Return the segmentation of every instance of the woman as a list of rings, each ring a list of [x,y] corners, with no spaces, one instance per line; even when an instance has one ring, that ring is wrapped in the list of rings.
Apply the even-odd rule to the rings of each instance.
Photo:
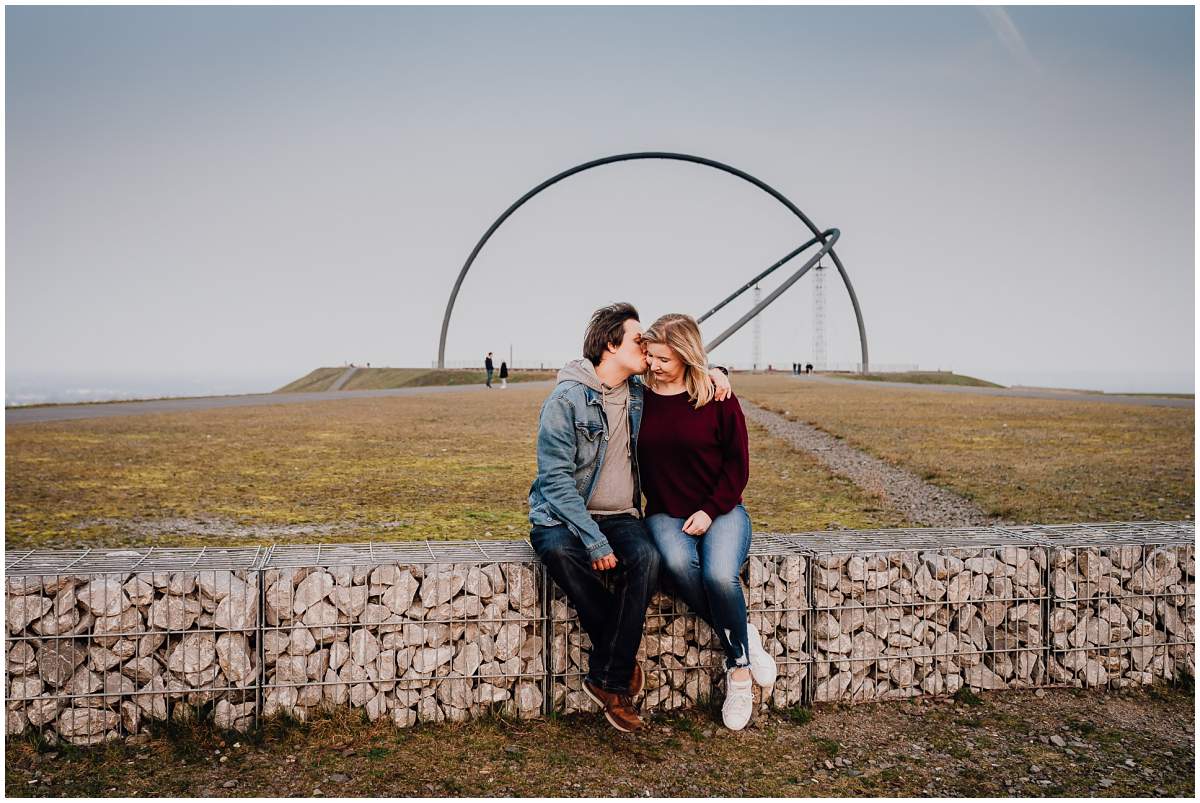
[[[748,441],[744,416],[735,397],[712,404],[714,394],[698,325],[689,315],[671,314],[660,318],[642,335],[647,354],[646,392],[638,445],[638,460],[646,501],[646,523],[663,558],[662,571],[668,574],[686,604],[712,627],[726,655],[726,699],[721,713],[726,727],[740,731],[751,717],[753,682],[768,688],[775,682],[776,664],[763,648],[758,632],[749,624],[739,574],[749,552],[752,525],[740,498],[749,476]]]

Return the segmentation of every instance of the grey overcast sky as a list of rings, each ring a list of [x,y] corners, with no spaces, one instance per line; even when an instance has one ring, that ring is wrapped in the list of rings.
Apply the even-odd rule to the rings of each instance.
[[[532,185],[575,163],[630,150],[677,150],[731,163],[781,190],[820,226],[841,228],[840,253],[862,303],[873,363],[939,367],[1009,382],[1045,377],[1129,390],[1150,375],[1157,389],[1191,390],[1194,384],[1194,11],[1191,7],[585,8],[10,7],[6,8],[6,376],[9,391],[67,377],[110,388],[268,390],[323,364],[430,366],[448,293],[469,250],[494,218]],[[592,170],[551,189],[520,210],[487,245],[462,288],[451,325],[447,360],[480,359],[485,351],[556,364],[575,356],[589,311],[618,298],[637,303],[645,323],[668,311],[701,312],[807,237],[799,222],[762,192],[730,176],[694,165],[642,162]],[[811,273],[763,315],[762,358],[778,366],[812,358]],[[827,281],[828,358],[843,365],[860,359],[853,317],[843,286]],[[737,367],[751,362],[753,334],[749,325],[712,355]],[[749,308],[749,294],[704,327],[714,335]]]

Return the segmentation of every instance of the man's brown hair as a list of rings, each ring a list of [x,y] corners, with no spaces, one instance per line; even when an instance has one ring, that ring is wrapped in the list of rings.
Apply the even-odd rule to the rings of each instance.
[[[583,354],[594,366],[598,366],[608,345],[620,346],[623,342],[625,320],[640,320],[640,316],[631,303],[618,302],[599,309],[594,312],[585,333],[583,348]]]

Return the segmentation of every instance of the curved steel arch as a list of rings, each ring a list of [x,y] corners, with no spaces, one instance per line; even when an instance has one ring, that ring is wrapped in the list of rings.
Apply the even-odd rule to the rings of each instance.
[[[768,269],[769,273],[818,240],[824,244],[820,254],[811,260],[796,274],[721,336],[714,346],[725,339],[757,314],[808,270],[823,253],[828,253],[837,268],[850,297],[857,321],[860,339],[863,373],[868,370],[868,350],[863,319],[859,303],[844,266],[832,247],[833,242],[826,242],[836,230],[820,231],[810,219],[780,192],[753,176],[729,165],[702,157],[687,154],[666,152],[637,152],[614,155],[579,164],[544,181],[523,195],[498,217],[482,236],[469,255],[458,276],[451,292],[442,323],[438,354],[438,368],[444,368],[444,355],[449,323],[457,296],[466,275],[482,248],[499,227],[520,207],[547,188],[578,173],[601,166],[620,162],[653,159],[687,162],[720,170],[750,183],[770,195],[801,220],[814,236],[814,240],[798,249]],[[705,316],[710,315],[730,300],[728,299]]]

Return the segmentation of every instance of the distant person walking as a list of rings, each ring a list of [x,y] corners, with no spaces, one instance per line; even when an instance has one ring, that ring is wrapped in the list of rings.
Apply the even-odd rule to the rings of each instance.
[[[492,386],[492,380],[494,369],[494,364],[492,358],[492,352],[488,352],[485,358],[486,382],[486,386],[490,389]]]
[[[506,362],[502,361],[500,368],[499,376],[501,381],[501,389],[507,388],[508,368]]]

